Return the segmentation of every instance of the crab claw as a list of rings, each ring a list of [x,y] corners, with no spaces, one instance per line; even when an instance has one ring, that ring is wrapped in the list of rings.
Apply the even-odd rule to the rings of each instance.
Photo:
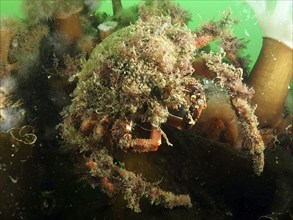
[[[167,124],[168,124],[179,129],[190,129],[193,127],[200,116],[202,112],[202,111],[206,106],[206,98],[201,85],[195,79],[186,83],[186,92],[188,96],[188,102],[190,103],[189,108],[185,113],[183,117],[182,118],[174,115],[170,113],[168,117]]]

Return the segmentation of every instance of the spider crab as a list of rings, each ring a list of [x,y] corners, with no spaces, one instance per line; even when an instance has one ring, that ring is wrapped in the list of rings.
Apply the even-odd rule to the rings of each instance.
[[[189,195],[177,195],[163,190],[154,184],[147,182],[141,176],[129,171],[113,162],[113,153],[120,150],[142,152],[156,151],[161,142],[162,135],[168,144],[170,144],[165,133],[161,130],[161,125],[166,123],[181,129],[189,129],[195,124],[206,104],[206,99],[200,80],[195,78],[195,71],[200,65],[194,63],[196,55],[204,60],[211,73],[215,73],[219,82],[228,88],[230,97],[238,97],[231,100],[232,105],[239,110],[237,111],[240,118],[244,118],[246,130],[252,130],[257,136],[257,130],[250,118],[246,113],[250,110],[248,104],[240,98],[238,94],[245,94],[249,96],[248,90],[240,90],[240,85],[241,75],[239,71],[221,63],[221,57],[212,54],[208,55],[197,54],[195,41],[196,36],[184,26],[172,23],[169,17],[154,17],[147,21],[139,20],[134,24],[124,28],[112,34],[94,49],[89,60],[85,63],[81,72],[77,73],[78,83],[73,95],[72,103],[62,113],[64,121],[60,126],[63,138],[67,143],[69,150],[79,155],[80,166],[86,174],[87,181],[94,186],[99,186],[109,197],[121,192],[130,207],[136,212],[140,211],[139,202],[142,197],[149,199],[151,204],[160,204],[168,208],[179,206],[192,206]],[[251,147],[251,151],[254,156],[255,167],[261,170],[263,155],[261,145],[256,138],[248,137],[248,143],[259,144],[261,148]],[[141,138],[138,131],[142,124],[147,124],[151,126],[150,138]]]

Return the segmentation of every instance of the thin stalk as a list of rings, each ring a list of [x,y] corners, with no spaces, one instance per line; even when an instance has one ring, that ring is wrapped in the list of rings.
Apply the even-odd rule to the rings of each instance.
[[[252,99],[252,103],[257,105],[256,114],[261,127],[266,127],[275,128],[282,117],[282,113],[286,97],[287,97],[289,89],[289,85],[292,79],[293,73],[293,53],[292,49],[283,43],[274,39],[265,37],[263,41],[263,46],[261,52],[249,78],[248,85],[254,89],[255,93]]]
[[[112,0],[113,14],[116,15],[121,11],[123,7],[122,6],[121,0]]]

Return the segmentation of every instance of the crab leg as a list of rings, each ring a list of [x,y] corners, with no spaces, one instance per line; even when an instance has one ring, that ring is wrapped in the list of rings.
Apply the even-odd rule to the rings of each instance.
[[[200,48],[201,48],[207,45],[218,38],[220,36],[214,36],[206,34],[207,35],[204,35],[196,37],[195,41],[195,45],[197,49]]]
[[[158,128],[154,127],[153,126],[150,134],[150,138],[132,138],[132,130],[133,126],[132,121],[117,120],[114,124],[111,130],[112,130],[112,136],[114,140],[116,140],[119,147],[124,150],[131,150],[137,152],[145,152],[156,151],[161,144],[162,134],[161,130]]]
[[[162,140],[161,142],[162,135],[160,129],[156,128],[153,127],[151,131],[150,138],[148,139],[136,138],[132,139],[131,135],[129,133],[128,136],[129,140],[128,141],[127,147],[131,149],[132,151],[137,152],[145,152],[156,151],[161,144]]]
[[[188,113],[186,113],[186,114],[183,118],[169,113],[167,121],[167,124],[180,130],[186,130],[192,128],[195,123],[197,119],[198,118],[194,118]],[[197,114],[198,115],[201,115],[199,114],[201,113]]]
[[[182,118],[178,116],[172,115],[174,114],[169,113],[168,119],[167,120],[167,124],[171,126],[181,130],[185,129],[184,123],[183,122],[183,118]]]

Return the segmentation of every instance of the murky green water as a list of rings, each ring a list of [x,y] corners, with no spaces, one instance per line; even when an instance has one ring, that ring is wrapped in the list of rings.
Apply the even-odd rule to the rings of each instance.
[[[160,188],[177,193],[189,194],[193,204],[192,208],[175,208],[171,210],[149,205],[144,199],[141,203],[142,213],[135,213],[126,207],[126,203],[120,195],[109,198],[98,189],[94,189],[88,184],[84,182],[74,162],[76,154],[68,154],[64,149],[64,145],[57,126],[62,120],[60,113],[64,107],[71,103],[69,94],[76,84],[67,85],[61,77],[47,72],[54,71],[54,63],[48,47],[54,45],[47,42],[40,52],[41,61],[37,65],[30,68],[30,77],[17,76],[18,82],[16,96],[22,99],[23,104],[28,113],[26,122],[27,126],[14,129],[8,132],[0,131],[0,218],[9,219],[177,219],[293,219],[293,168],[292,149],[290,137],[283,136],[274,148],[267,149],[265,153],[265,168],[261,176],[255,175],[251,167],[251,158],[247,155],[233,149],[229,145],[211,141],[196,135],[191,131],[179,131],[164,125],[163,128],[174,147],[169,146],[164,142],[156,153],[118,153],[115,159],[122,162],[126,169],[142,174],[149,182],[160,182]],[[194,29],[205,20],[212,18],[218,19],[222,11],[230,8],[234,15],[239,21],[239,25],[233,25],[233,30],[239,38],[243,38],[248,42],[244,53],[249,55],[251,61],[248,67],[252,68],[257,59],[262,43],[261,33],[253,12],[248,6],[241,1],[220,1],[180,0],[180,5],[187,10],[192,13],[192,20],[188,25],[189,29]],[[0,0],[0,6],[1,17],[6,16],[25,18],[24,14],[21,10],[21,1],[13,0]],[[103,1],[99,10],[111,13],[111,1]],[[122,0],[124,8],[135,5],[138,1]],[[48,22],[52,27],[52,20]]]

